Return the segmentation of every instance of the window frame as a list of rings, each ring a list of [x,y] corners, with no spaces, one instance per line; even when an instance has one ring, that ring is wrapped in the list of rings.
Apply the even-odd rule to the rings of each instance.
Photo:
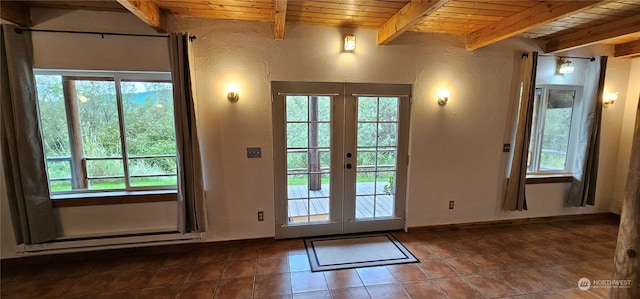
[[[583,103],[582,98],[582,92],[583,86],[577,85],[559,85],[543,84],[535,86],[536,91],[540,89],[542,92],[539,99],[536,95],[534,102],[534,107],[531,131],[531,138],[529,147],[530,161],[527,170],[527,175],[531,177],[540,176],[572,175],[573,164],[575,159],[576,149],[576,144],[578,140],[578,132],[582,116],[581,112]],[[570,127],[566,155],[565,169],[559,170],[546,170],[540,169],[540,163],[542,152],[542,146],[544,142],[543,136],[545,127],[545,121],[549,97],[551,90],[570,90],[575,92],[572,109]]]
[[[172,83],[172,72],[141,71],[73,70],[51,69],[43,69],[37,68],[33,70],[34,76],[43,75],[67,77],[75,77],[79,80],[104,79],[108,78],[110,82],[113,82],[116,94],[116,98],[118,126],[120,131],[120,138],[121,156],[117,159],[122,161],[123,169],[124,188],[104,189],[77,189],[58,191],[51,191],[51,181],[49,175],[47,165],[47,181],[52,199],[78,199],[78,196],[90,197],[101,196],[109,196],[108,194],[118,197],[129,194],[133,195],[154,194],[176,194],[179,182],[179,174],[176,167],[176,185],[144,186],[131,186],[131,174],[129,171],[129,153],[127,152],[126,133],[126,127],[123,104],[123,98],[121,92],[121,84],[124,82],[153,82]],[[86,175],[86,157],[83,160],[83,168]],[[175,156],[177,165],[178,150],[176,142]],[[175,128],[175,111],[174,109],[173,119]],[[75,170],[70,166],[72,175]],[[45,150],[45,158],[48,160],[47,155]],[[177,135],[174,128],[174,136]]]

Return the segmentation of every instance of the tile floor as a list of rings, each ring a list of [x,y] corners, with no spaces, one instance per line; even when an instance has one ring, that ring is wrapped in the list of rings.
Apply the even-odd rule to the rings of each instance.
[[[394,233],[421,261],[422,263],[311,273],[302,239],[279,241],[225,248],[201,245],[168,253],[139,253],[108,257],[110,253],[70,255],[63,262],[55,255],[35,261],[3,263],[0,289],[2,298],[249,298],[466,298],[607,298],[608,289],[593,289],[582,291],[577,288],[577,281],[582,277],[592,279],[610,279],[613,267],[613,255],[616,245],[617,221],[613,219],[588,220],[434,232]]]

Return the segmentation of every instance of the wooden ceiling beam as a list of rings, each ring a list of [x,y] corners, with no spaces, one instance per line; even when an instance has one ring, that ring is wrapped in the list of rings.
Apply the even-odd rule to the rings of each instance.
[[[640,40],[615,45],[615,48],[614,57],[631,57],[640,56]]]
[[[544,2],[495,23],[482,28],[467,35],[467,43],[466,48],[469,50],[474,50],[488,45],[517,35],[532,29],[546,24],[567,16],[592,7],[597,4],[601,3],[601,1],[575,1],[567,2],[552,1],[548,2]]]
[[[640,14],[636,14],[636,15],[601,25],[583,29],[579,31],[556,37],[546,42],[545,52],[552,53],[568,50],[593,44],[602,42],[627,35],[640,32]]]
[[[137,17],[146,24],[150,26],[160,33],[165,33],[168,31],[166,27],[166,16],[155,3],[151,1],[139,0],[117,0],[121,5]]]
[[[274,28],[274,35],[276,40],[280,40],[284,39],[287,8],[287,0],[275,0]]]
[[[439,9],[451,0],[434,0],[426,1],[412,0],[404,6],[386,21],[383,25],[378,28],[377,37],[377,41],[380,46],[389,43],[412,27],[417,23]]]
[[[24,27],[29,27],[34,26],[31,19],[30,8],[22,2],[12,1],[2,1],[1,5],[0,14],[0,18],[11,22],[17,25]]]

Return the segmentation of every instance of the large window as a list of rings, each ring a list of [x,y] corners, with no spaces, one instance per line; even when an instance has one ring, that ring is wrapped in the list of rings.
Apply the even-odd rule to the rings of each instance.
[[[52,193],[125,190],[175,189],[177,176],[175,131],[172,87],[170,73],[128,72],[124,73],[108,72],[83,72],[39,70],[35,72],[40,116],[50,189]]]
[[[538,86],[535,91],[534,110],[528,160],[528,173],[570,173],[574,154],[575,134],[579,116],[578,110],[581,88],[574,86]]]

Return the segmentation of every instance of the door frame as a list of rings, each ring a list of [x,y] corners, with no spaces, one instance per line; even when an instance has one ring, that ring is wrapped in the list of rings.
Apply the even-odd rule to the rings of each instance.
[[[408,84],[331,83],[272,81],[272,114],[273,136],[275,237],[279,239],[307,236],[332,235],[361,232],[404,229],[405,215],[408,163],[408,147],[412,85]],[[332,202],[341,201],[337,204],[330,204],[329,222],[320,222],[312,224],[289,224],[287,220],[288,215],[286,111],[285,106],[285,98],[289,95],[306,95],[331,96],[331,166],[330,175],[331,187],[330,194]],[[398,137],[396,169],[395,218],[371,221],[355,219],[355,200],[344,200],[350,196],[355,199],[355,188],[345,188],[345,169],[346,157],[341,153],[351,150],[356,153],[357,121],[352,118],[357,117],[357,96],[397,96],[400,101],[399,110]],[[350,140],[346,140],[344,135],[347,130],[352,130],[356,135]],[[356,164],[357,152],[350,162]],[[352,211],[354,215],[347,215],[346,211]],[[357,166],[349,170],[355,173]],[[343,107],[336,106],[343,103]],[[345,124],[351,126],[346,129]]]

